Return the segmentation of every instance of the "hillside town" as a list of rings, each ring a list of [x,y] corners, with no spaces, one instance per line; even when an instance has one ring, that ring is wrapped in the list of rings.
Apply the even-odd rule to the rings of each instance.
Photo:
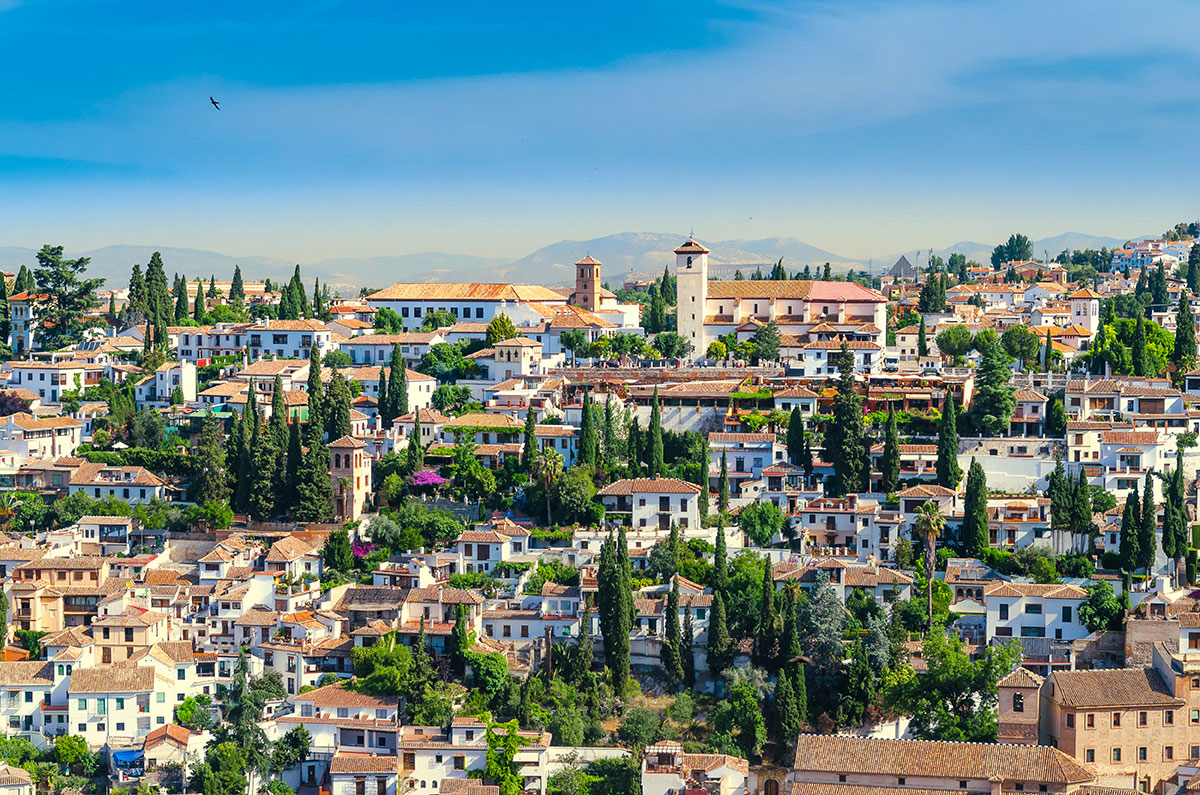
[[[602,262],[581,250],[571,284],[400,282],[345,295],[305,278],[252,281],[253,273],[196,273],[160,254],[132,266],[128,284],[105,283],[55,245],[0,281],[0,688],[0,795],[41,792],[320,795],[991,795],[1172,795],[1200,790],[1200,586],[1197,581],[1200,396],[1196,314],[1200,306],[1200,227],[1181,223],[1158,238],[1037,258],[1028,238],[1014,233],[982,264],[959,254],[899,260],[874,272],[778,260],[715,278],[704,243],[681,239],[660,276],[610,282]]]

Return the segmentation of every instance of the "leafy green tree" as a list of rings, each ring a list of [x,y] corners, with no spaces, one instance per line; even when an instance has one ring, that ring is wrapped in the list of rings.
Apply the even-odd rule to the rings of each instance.
[[[787,522],[787,518],[772,500],[761,500],[744,506],[738,516],[739,525],[742,530],[757,546],[764,547],[770,545],[774,537],[783,531]]]
[[[1054,438],[1065,438],[1068,420],[1062,395],[1057,394],[1051,397],[1047,409],[1045,421],[1045,431],[1048,436]]]
[[[779,357],[781,342],[779,331],[775,321],[769,321],[768,323],[759,327],[756,331],[753,338],[755,345],[755,359],[759,362],[776,361]]]
[[[885,695],[884,705],[911,715],[910,731],[919,739],[995,743],[997,733],[997,682],[1021,661],[1021,647],[1016,641],[1004,646],[986,647],[974,660],[966,651],[957,635],[935,625],[925,636],[921,655],[927,666],[927,673],[917,675],[907,665],[893,678]]]
[[[964,515],[961,536],[971,554],[977,557],[983,557],[989,549],[989,531],[987,511],[987,492],[986,477],[982,467],[976,459],[972,458],[968,474],[964,504]]]
[[[1016,402],[1013,389],[1008,383],[1011,373],[1009,357],[996,345],[992,345],[983,352],[977,378],[977,388],[971,411],[972,421],[977,429],[986,435],[999,436],[1008,433],[1010,425],[1009,421],[1016,407]]]
[[[1111,584],[1106,581],[1092,581],[1083,587],[1088,593],[1088,597],[1079,607],[1079,620],[1092,632],[1107,630],[1119,630],[1121,626],[1122,607],[1115,595]]]
[[[209,749],[203,762],[197,765],[193,769],[189,785],[191,791],[208,795],[246,795],[248,783],[245,773],[247,769],[247,755],[236,743],[227,741],[218,743]]]
[[[507,314],[502,312],[496,314],[488,326],[486,334],[486,342],[489,347],[495,346],[498,342],[514,338],[518,336],[516,328]]]
[[[98,306],[97,292],[104,280],[81,278],[90,262],[89,258],[64,259],[62,246],[45,245],[36,255],[37,265],[33,272],[37,293],[34,303],[39,322],[34,339],[42,350],[55,350],[81,341],[88,311]]]
[[[213,721],[212,713],[207,709],[206,705],[200,704],[196,698],[189,696],[177,705],[175,712],[175,722],[187,728],[199,731],[203,731],[212,727]]]
[[[963,324],[955,324],[947,327],[937,335],[936,340],[939,351],[944,355],[951,357],[955,365],[961,365],[964,356],[971,348],[973,340],[970,330]]]
[[[833,497],[868,489],[866,481],[869,475],[868,457],[861,400],[855,387],[854,358],[844,341],[838,359],[839,378],[836,395],[833,402],[833,418],[825,435],[826,449],[839,451],[833,462],[834,476],[829,486],[829,492]]]
[[[1039,338],[1027,325],[1014,325],[1005,330],[1000,337],[1000,343],[1006,353],[1018,361],[1023,362],[1034,358],[1038,355],[1041,345]]]

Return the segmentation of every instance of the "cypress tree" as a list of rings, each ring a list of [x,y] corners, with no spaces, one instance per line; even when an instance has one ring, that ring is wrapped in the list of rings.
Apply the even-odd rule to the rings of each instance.
[[[899,474],[900,466],[899,435],[893,406],[889,402],[889,410],[880,467],[882,477],[881,490],[884,494],[891,494],[899,490],[900,480]]]
[[[306,387],[308,398],[308,421],[310,426],[315,425],[323,428],[325,412],[323,400],[323,388],[321,376],[322,361],[319,348],[312,346],[309,364],[309,372]]]
[[[808,705],[806,675],[806,665],[801,661],[792,670],[791,681],[796,709],[801,728],[808,722]]]
[[[255,451],[257,447],[257,439],[260,433],[254,387],[249,390],[247,403],[241,418],[241,436],[238,448],[239,453],[236,500],[237,510],[247,511],[249,507]]]
[[[714,593],[708,631],[706,658],[710,676],[716,679],[732,662],[733,652],[728,632],[724,599],[719,591]]]
[[[288,440],[286,457],[285,474],[286,486],[283,503],[292,511],[299,498],[299,491],[300,473],[303,456],[299,418],[288,423]]]
[[[410,473],[416,472],[423,467],[424,459],[424,448],[421,442],[421,428],[419,415],[419,411],[414,412],[414,429],[412,433],[409,437],[406,453],[406,467]]]
[[[317,320],[326,321],[326,309],[323,303],[320,290],[319,279],[314,279],[314,286],[312,302],[312,317]]]
[[[1133,373],[1136,376],[1142,377],[1147,375],[1149,366],[1147,354],[1147,346],[1144,316],[1139,315],[1136,322],[1133,341],[1131,345]]]
[[[661,646],[660,656],[662,664],[668,676],[668,687],[673,691],[677,691],[684,681],[683,663],[681,653],[681,634],[679,618],[679,597],[678,580],[676,576],[673,581],[667,600],[665,622],[665,637]]]
[[[10,312],[8,301],[8,291],[6,279],[0,274],[0,343],[5,344],[10,344],[11,329]],[[110,307],[110,314],[115,318],[115,307]]]
[[[648,478],[659,478],[663,468],[663,443],[661,423],[661,414],[657,385],[654,389],[649,431],[650,437],[648,461]]]
[[[798,407],[793,407],[789,417],[786,439],[786,445],[789,462],[795,466],[800,466],[804,443],[804,429],[803,418]]]
[[[240,266],[236,265],[231,282],[229,301],[236,313],[240,315],[244,312],[245,296],[244,285],[242,275],[240,270]]]
[[[753,647],[753,655],[755,664],[769,671],[774,668],[777,658],[777,649],[778,631],[775,604],[775,592],[770,559],[768,555],[764,560],[764,575],[762,585],[762,596],[759,619]]]
[[[1122,564],[1122,570],[1131,572],[1137,569],[1140,558],[1139,544],[1140,540],[1139,526],[1140,514],[1137,489],[1133,488],[1127,496],[1122,517],[1119,539],[1119,552]]]
[[[714,592],[724,593],[727,588],[728,576],[727,550],[723,520],[719,517],[714,557],[713,584]]]
[[[958,460],[957,410],[954,398],[948,393],[945,398],[944,408],[939,427],[937,460],[936,467],[938,485],[956,490],[963,474]]]
[[[1152,472],[1148,471],[1146,476],[1141,510],[1140,535],[1138,547],[1140,555],[1139,565],[1148,577],[1156,555],[1156,534],[1157,508],[1154,498],[1154,493]]]
[[[1090,492],[1085,473],[1081,467],[1072,497],[1072,520],[1073,532],[1078,536],[1089,536],[1092,528],[1092,513]]]
[[[303,456],[299,472],[298,495],[295,507],[295,518],[300,521],[315,522],[324,521],[330,516],[333,498],[333,491],[330,476],[330,454],[322,438],[319,426],[310,424],[307,435],[308,453]]]
[[[839,378],[836,395],[833,402],[833,418],[826,433],[826,448],[838,452],[833,458],[834,476],[830,485],[829,493],[834,496],[866,490],[865,479],[869,479],[869,469],[863,465],[869,461],[869,452],[865,443],[864,424],[861,399],[856,390],[854,358],[844,341],[838,357]]]
[[[328,395],[329,411],[325,431],[330,442],[352,434],[350,411],[350,393],[348,385],[340,371],[335,369],[330,382]]]
[[[209,299],[217,299],[219,296],[215,281],[215,274],[210,274],[210,281],[206,296]]]
[[[684,677],[683,686],[690,691],[695,685],[695,667],[694,644],[695,640],[692,613],[689,604],[686,610],[680,651],[682,658]]]
[[[186,283],[185,277],[180,277],[176,280],[175,287],[175,294],[176,300],[174,314],[174,319],[176,323],[183,323],[189,319],[190,309],[188,302]]]
[[[727,453],[723,451],[721,459],[721,466],[718,485],[718,505],[719,511],[723,514],[728,512],[730,495],[729,494],[729,488],[727,458]]]
[[[278,482],[276,467],[280,452],[276,446],[273,429],[268,426],[267,430],[258,432],[254,438],[252,448],[252,471],[250,475],[251,486],[248,496],[248,509],[252,518],[261,521],[272,518],[275,514],[275,492]]]
[[[527,411],[523,433],[522,464],[528,473],[532,469],[534,461],[537,457],[536,422],[534,413],[531,407]]]
[[[986,476],[982,467],[976,459],[972,458],[968,474],[964,504],[964,516],[962,528],[962,538],[971,554],[981,558],[989,548],[989,530],[987,512],[987,495]]]
[[[133,265],[129,283],[127,300],[125,305],[126,315],[129,322],[139,322],[145,320],[147,316],[147,302],[146,283],[143,277],[140,264],[136,263]]]
[[[781,672],[792,665],[803,654],[800,640],[795,590],[788,587],[785,592],[785,605],[782,618],[783,624],[779,642],[777,667]]]
[[[581,411],[580,438],[577,456],[577,463],[594,466],[597,462],[598,435],[595,427],[590,392],[585,390]]]
[[[806,484],[811,482],[814,466],[812,450],[810,442],[807,433],[801,433],[803,443],[801,455],[800,464],[804,471]],[[801,427],[804,427],[803,417]]]
[[[641,461],[643,454],[643,435],[640,430],[638,417],[634,416],[628,433],[627,446],[628,478],[640,478],[641,468]]]
[[[611,394],[606,394],[605,398],[603,426],[602,430],[603,460],[605,468],[610,470],[615,466],[616,460],[617,436]],[[702,498],[707,496],[707,483],[703,483],[702,488]],[[707,469],[705,466],[703,470],[705,480],[707,477]]]
[[[192,318],[198,323],[202,323],[205,317],[205,305],[203,283],[198,279],[196,284],[197,286],[197,292],[194,303]]]
[[[400,346],[396,343],[393,347],[390,364],[390,376],[388,397],[389,401],[389,411],[392,417],[403,416],[409,412],[409,403],[407,387],[406,362],[400,350]]]
[[[1200,245],[1194,243],[1189,253],[1187,271],[1187,286],[1189,291],[1194,294],[1200,294]]]
[[[926,324],[923,315],[920,318],[918,333],[918,340],[917,351],[918,357],[925,357],[929,355]]]
[[[1187,291],[1182,290],[1177,314],[1176,329],[1171,360],[1175,367],[1176,383],[1182,384],[1184,375],[1196,367],[1196,351],[1195,320],[1190,305],[1189,297]]]
[[[387,388],[388,387],[386,369],[381,365],[378,376],[377,405],[378,412],[383,428],[390,427],[394,418],[391,414]]]
[[[788,748],[793,746],[800,732],[800,719],[797,709],[794,691],[786,669],[782,669],[779,674],[775,692],[775,722],[774,726],[777,740],[781,747]]]
[[[192,495],[195,502],[201,504],[212,501],[223,502],[229,498],[228,477],[226,470],[226,456],[221,444],[220,433],[213,418],[210,414],[205,418],[193,458],[194,462],[192,484]]]

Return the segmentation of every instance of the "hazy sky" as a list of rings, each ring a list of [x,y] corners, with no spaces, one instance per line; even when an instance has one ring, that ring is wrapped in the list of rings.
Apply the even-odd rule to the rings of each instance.
[[[301,260],[436,250],[513,258],[561,238],[584,239],[622,231],[680,232],[692,227],[703,240],[791,236],[843,255],[865,258],[914,247],[941,247],[962,239],[991,242],[1019,230],[1034,238],[1069,231],[1128,237],[1200,217],[1196,150],[1200,123],[1200,5],[1188,2],[865,2],[724,3],[707,0],[557,2],[148,2],[89,0],[0,0],[0,245],[65,244],[71,251],[118,243],[206,248],[240,256],[257,254]]]

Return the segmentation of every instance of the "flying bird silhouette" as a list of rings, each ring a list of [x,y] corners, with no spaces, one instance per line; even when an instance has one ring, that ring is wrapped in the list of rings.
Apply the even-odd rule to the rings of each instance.
[[[214,98],[210,96],[210,101],[213,106],[218,110],[220,110],[220,106],[218,102]]]

